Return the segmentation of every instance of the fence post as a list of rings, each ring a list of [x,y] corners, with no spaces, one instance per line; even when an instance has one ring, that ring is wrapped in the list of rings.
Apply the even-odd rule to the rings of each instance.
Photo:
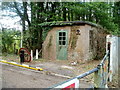
[[[33,61],[33,50],[31,50],[31,61]]]
[[[103,65],[98,65],[99,70],[95,72],[94,73],[94,87],[97,88],[107,88],[108,74],[108,60],[105,60],[107,61],[102,64]],[[108,59],[108,58],[107,57],[107,59]]]
[[[96,88],[100,88],[101,86],[101,79],[102,81],[101,74],[101,67],[99,65],[99,70],[95,72],[94,73],[94,87]]]
[[[38,59],[38,49],[36,49],[36,59]]]

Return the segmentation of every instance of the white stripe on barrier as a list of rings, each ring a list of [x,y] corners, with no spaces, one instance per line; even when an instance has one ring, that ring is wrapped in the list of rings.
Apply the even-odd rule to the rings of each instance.
[[[38,69],[40,69],[40,67],[35,67]]]
[[[37,67],[30,66],[25,64],[21,64],[14,62],[9,62],[4,60],[0,60],[0,62],[4,63],[11,64],[18,66],[27,68],[36,70],[41,71],[43,71],[43,69],[39,67],[35,68]]]
[[[23,64],[21,65],[29,67],[29,65]]]
[[[7,61],[5,60],[0,60],[1,61]]]
[[[9,63],[18,64],[15,62],[11,62]]]
[[[70,88],[79,88],[79,81],[76,77],[75,79],[73,79],[69,81],[59,85],[53,88],[63,88],[61,89]]]

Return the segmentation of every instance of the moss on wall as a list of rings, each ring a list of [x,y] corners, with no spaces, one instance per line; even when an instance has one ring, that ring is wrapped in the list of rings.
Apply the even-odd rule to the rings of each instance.
[[[75,49],[77,41],[78,38],[76,34],[72,33],[74,34],[71,36],[71,49]]]
[[[52,45],[52,40],[53,36],[51,35],[49,39],[49,41],[47,45],[47,49],[49,49]]]
[[[104,57],[106,50],[106,32],[102,29],[98,28],[97,31],[97,48],[96,52],[97,56],[96,58],[98,59],[102,59]]]
[[[47,36],[49,31],[52,30],[52,27],[42,27],[43,30],[42,35],[42,39],[44,42]]]
[[[78,38],[78,35],[76,35],[76,31],[80,28],[77,26],[72,26],[71,29],[70,38],[69,42],[70,46],[70,48],[74,50],[76,46]]]
[[[89,32],[90,36],[90,50],[93,54],[93,59],[102,59],[104,57],[106,48],[106,31],[100,28],[93,28],[92,33],[90,32],[92,31]]]

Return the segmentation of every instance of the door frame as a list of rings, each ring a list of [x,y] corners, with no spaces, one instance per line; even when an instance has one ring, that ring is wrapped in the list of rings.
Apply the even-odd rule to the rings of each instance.
[[[61,59],[58,58],[58,54],[59,44],[59,32],[66,32],[66,55],[67,53],[65,61],[66,59],[67,61],[68,55],[68,30],[60,29],[62,30],[57,30],[56,33],[56,59],[59,60]]]

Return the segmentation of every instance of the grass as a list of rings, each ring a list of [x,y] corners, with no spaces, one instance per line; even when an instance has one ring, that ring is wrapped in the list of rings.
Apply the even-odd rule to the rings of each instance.
[[[2,54],[2,59],[5,60],[12,61],[19,62],[19,55],[11,54]]]

